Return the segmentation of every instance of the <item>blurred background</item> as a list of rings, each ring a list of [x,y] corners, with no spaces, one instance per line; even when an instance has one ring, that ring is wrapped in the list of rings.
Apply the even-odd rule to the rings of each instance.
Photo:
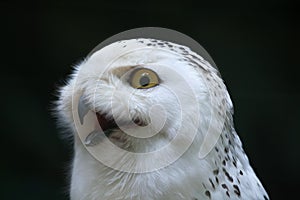
[[[154,26],[174,29],[190,36],[200,43],[210,54],[218,66],[228,88],[235,106],[235,125],[254,168],[272,199],[291,199],[299,190],[300,153],[299,148],[300,132],[299,40],[298,2],[294,1],[268,0],[203,2],[194,3],[186,1],[140,1],[136,2],[96,1],[73,1],[69,0],[53,1],[27,1],[21,2],[4,0],[0,2],[1,10],[1,96],[1,163],[0,167],[1,183],[0,199],[61,200],[67,199],[68,169],[72,155],[72,146],[66,141],[62,140],[54,118],[51,114],[51,102],[56,100],[55,92],[71,71],[71,66],[83,59],[94,47],[107,38],[122,31],[143,26]]]

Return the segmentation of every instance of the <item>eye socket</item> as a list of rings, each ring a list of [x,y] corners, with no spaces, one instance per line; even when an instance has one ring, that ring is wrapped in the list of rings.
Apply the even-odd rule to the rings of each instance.
[[[153,71],[149,69],[145,68],[141,68],[134,70],[131,75],[130,82],[130,83],[133,88],[140,89],[146,89],[157,86],[159,83],[159,78],[157,74]]]

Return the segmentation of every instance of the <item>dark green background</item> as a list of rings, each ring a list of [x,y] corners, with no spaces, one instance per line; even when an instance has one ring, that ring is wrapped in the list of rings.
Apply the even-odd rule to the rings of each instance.
[[[272,199],[288,199],[299,192],[299,157],[300,124],[299,43],[299,25],[296,1],[229,1],[192,3],[187,1],[174,1],[164,2],[142,1],[131,3],[127,1],[120,2],[112,1],[103,2],[79,1],[61,1],[53,2],[24,1],[23,3],[8,1],[1,2],[1,112],[1,132],[0,199],[59,199],[68,199],[65,193],[67,186],[66,178],[72,150],[68,143],[60,139],[55,120],[50,114],[51,102],[56,99],[55,94],[58,85],[62,85],[65,77],[71,70],[70,66],[81,60],[99,43],[112,35],[131,28],[146,26],[156,26],[174,29],[190,36],[200,43],[211,55],[218,66],[227,85],[235,106],[235,124],[252,164]]]

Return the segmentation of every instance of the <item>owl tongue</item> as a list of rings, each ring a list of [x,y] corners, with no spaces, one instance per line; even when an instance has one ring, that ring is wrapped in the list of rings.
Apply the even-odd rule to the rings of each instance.
[[[119,128],[119,127],[113,118],[114,117],[107,117],[107,115],[105,114],[101,114],[97,112],[96,114],[98,122],[103,132],[108,136],[109,135],[106,134],[111,132],[110,130],[114,129]],[[134,119],[132,119],[132,121],[135,125],[141,126],[145,126],[148,124],[142,120],[138,118]],[[123,126],[129,125],[131,122],[121,122],[121,125],[119,121],[119,125]]]
[[[105,117],[106,115],[104,114],[96,113],[97,119],[99,124],[101,128],[104,133],[111,132],[106,130],[108,130],[118,128],[117,124],[116,123],[113,118],[108,119],[110,118]]]
[[[113,119],[114,118],[107,118],[105,114],[101,114],[96,112],[96,115],[98,123],[102,130],[101,131],[97,128],[93,131],[88,134],[84,140],[85,145],[88,146],[94,146],[98,144],[102,141],[105,136],[108,138],[110,138],[113,129],[118,128],[117,124],[116,123]],[[81,112],[79,113],[82,113],[82,109]]]

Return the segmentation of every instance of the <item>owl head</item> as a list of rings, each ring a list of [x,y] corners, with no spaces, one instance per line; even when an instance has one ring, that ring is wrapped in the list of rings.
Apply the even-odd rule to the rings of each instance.
[[[209,62],[188,47],[171,42],[148,38],[138,38],[114,42],[95,52],[74,68],[74,72],[66,86],[62,88],[58,106],[58,111],[62,119],[73,131],[76,146],[87,150],[97,159],[111,167],[126,170],[150,171],[167,165],[175,161],[188,150],[192,152],[193,156],[205,157],[216,143],[226,124],[231,120],[232,110],[232,105],[229,95],[217,69],[213,67]]]

